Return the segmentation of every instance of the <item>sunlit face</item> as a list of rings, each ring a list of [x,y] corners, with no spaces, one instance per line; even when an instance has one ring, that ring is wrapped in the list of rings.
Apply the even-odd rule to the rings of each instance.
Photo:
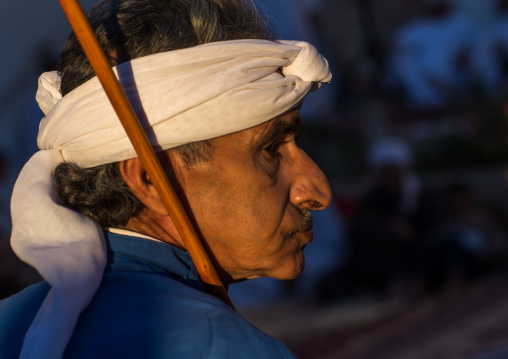
[[[246,130],[212,140],[213,152],[212,159],[184,170],[178,177],[197,230],[203,237],[226,283],[246,278],[266,276],[282,279],[292,279],[300,274],[304,266],[303,248],[312,241],[310,210],[321,210],[329,205],[331,197],[329,186],[325,176],[317,166],[295,142],[302,130],[302,121],[298,108],[275,119]]]

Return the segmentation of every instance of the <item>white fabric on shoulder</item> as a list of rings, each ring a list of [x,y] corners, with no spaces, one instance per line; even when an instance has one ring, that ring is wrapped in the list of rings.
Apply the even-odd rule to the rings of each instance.
[[[91,219],[61,206],[54,184],[54,170],[57,164],[63,161],[58,149],[37,152],[23,169],[16,183],[11,201],[11,208],[13,223],[11,242],[13,249],[19,257],[36,268],[43,278],[51,285],[51,289],[26,335],[20,358],[60,358],[71,335],[77,319],[82,311],[89,303],[100,283],[106,259],[106,250],[101,227]]]
[[[30,159],[21,172],[14,189],[11,206],[13,229],[11,237],[12,247],[20,258],[35,267],[52,288],[25,337],[21,358],[58,358],[62,356],[80,313],[89,303],[100,283],[106,260],[105,247],[101,228],[94,221],[60,205],[53,178],[55,168],[59,162],[72,162],[82,167],[89,167],[133,158],[137,156],[97,78],[93,78],[64,96],[60,92],[60,76],[54,72],[41,75],[36,97],[46,117],[41,120],[37,144],[41,150]],[[205,44],[190,48],[146,56],[115,67],[115,71],[152,145],[157,151],[169,149],[183,144],[212,138],[249,128],[274,118],[290,109],[321,83],[330,81],[331,77],[326,60],[309,43],[289,41],[237,40]]]

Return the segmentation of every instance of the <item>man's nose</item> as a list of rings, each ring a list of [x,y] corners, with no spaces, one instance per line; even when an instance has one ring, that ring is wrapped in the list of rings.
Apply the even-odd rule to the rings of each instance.
[[[313,160],[302,150],[298,149],[297,158],[293,158],[292,169],[293,180],[290,190],[290,201],[296,206],[302,209],[317,210],[322,210],[326,208],[330,205],[332,196],[329,184],[325,175]]]

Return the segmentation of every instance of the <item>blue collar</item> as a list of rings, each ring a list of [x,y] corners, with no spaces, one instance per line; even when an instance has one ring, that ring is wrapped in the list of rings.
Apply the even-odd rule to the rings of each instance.
[[[105,272],[151,272],[165,274],[170,276],[177,280],[197,289],[204,291],[203,285],[199,279],[198,273],[188,253],[179,249],[172,245],[147,239],[104,232],[108,255],[108,259]]]

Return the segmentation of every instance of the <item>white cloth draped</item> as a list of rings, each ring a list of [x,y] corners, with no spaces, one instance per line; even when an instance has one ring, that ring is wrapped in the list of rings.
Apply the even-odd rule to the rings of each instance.
[[[55,188],[53,175],[57,164],[64,161],[87,167],[129,159],[137,156],[97,78],[93,78],[63,97],[60,92],[60,77],[56,72],[41,75],[36,98],[45,115],[39,127],[38,145],[41,150],[32,157],[22,170],[14,189],[11,204],[13,225],[11,244],[19,258],[35,267],[52,288],[47,296],[25,338],[21,358],[58,358],[62,356],[80,313],[90,302],[100,283],[106,259],[102,230],[97,223],[60,205]],[[185,49],[151,55],[119,65],[114,69],[155,150],[165,150],[187,143],[216,137],[249,128],[280,115],[301,101],[308,92],[331,79],[327,61],[309,43],[292,41],[237,40],[207,44]]]

